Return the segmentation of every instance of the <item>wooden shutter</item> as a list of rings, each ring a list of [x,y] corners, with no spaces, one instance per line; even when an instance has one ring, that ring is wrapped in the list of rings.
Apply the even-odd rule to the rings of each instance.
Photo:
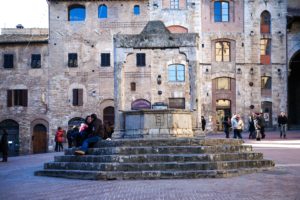
[[[83,106],[83,89],[78,89],[78,106]]]
[[[26,107],[27,107],[28,103],[28,90],[21,90],[21,100],[20,105]]]
[[[11,90],[7,90],[7,107],[12,107],[13,106],[12,103],[13,97],[12,94],[13,96],[13,91]]]
[[[77,106],[78,104],[78,89],[73,89],[73,106]]]

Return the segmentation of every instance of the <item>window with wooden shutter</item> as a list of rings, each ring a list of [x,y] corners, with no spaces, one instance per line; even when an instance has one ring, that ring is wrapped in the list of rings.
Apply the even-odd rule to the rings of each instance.
[[[73,106],[83,106],[83,89],[73,89]]]
[[[69,53],[68,56],[68,67],[78,67],[78,64],[77,53]]]
[[[16,89],[18,90],[8,90],[7,93],[7,106],[9,107],[16,106],[20,106],[27,107],[28,103],[28,90],[20,89]]]
[[[4,68],[13,68],[13,54],[4,54]]]
[[[31,59],[31,68],[41,68],[41,55],[39,54],[32,54]]]
[[[101,66],[104,67],[109,67],[110,65],[110,53],[101,53]]]
[[[145,53],[137,53],[136,56],[136,62],[137,60],[136,64],[138,67],[142,67],[146,66],[146,57]]]

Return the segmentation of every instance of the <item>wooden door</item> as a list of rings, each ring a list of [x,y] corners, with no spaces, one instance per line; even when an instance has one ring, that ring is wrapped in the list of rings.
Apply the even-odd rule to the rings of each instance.
[[[33,144],[33,153],[46,153],[47,151],[47,129],[44,125],[40,124],[39,124],[35,126],[33,130],[32,142]]]

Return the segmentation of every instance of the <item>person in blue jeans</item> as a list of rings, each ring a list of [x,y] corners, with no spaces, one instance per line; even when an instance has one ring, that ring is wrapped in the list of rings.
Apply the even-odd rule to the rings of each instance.
[[[278,125],[280,129],[280,137],[281,139],[283,135],[284,138],[286,138],[286,134],[287,126],[288,119],[285,113],[284,112],[280,112],[282,113],[278,116]]]
[[[87,138],[84,140],[82,145],[79,150],[76,150],[75,153],[77,155],[83,155],[87,154],[88,149],[89,145],[93,143],[93,144],[105,138],[104,128],[101,120],[97,118],[97,116],[96,114],[92,114],[90,120],[92,121],[88,121],[88,123],[89,129]]]

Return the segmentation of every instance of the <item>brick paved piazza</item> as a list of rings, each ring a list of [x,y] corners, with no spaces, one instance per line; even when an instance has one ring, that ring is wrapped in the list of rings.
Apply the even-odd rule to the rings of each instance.
[[[138,199],[145,200],[166,200],[170,199],[195,200],[205,199],[218,200],[232,200],[236,199],[243,200],[269,200],[300,200],[300,131],[296,132],[289,132],[288,139],[284,140],[278,139],[278,133],[268,132],[266,140],[260,142],[246,140],[245,142],[254,146],[255,150],[264,153],[265,158],[274,160],[276,164],[275,170],[231,178],[217,179],[195,179],[173,180],[150,180],[128,181],[87,181],[45,177],[37,177],[33,175],[34,171],[42,168],[44,162],[53,160],[53,155],[58,155],[63,153],[51,153],[10,158],[8,163],[0,163],[0,200],[21,199],[32,200],[53,199],[57,200],[62,199],[85,199],[89,200],[93,199],[110,200],[108,199],[134,200]],[[214,135],[208,137],[223,137],[223,135]],[[244,133],[245,138],[248,133]]]

